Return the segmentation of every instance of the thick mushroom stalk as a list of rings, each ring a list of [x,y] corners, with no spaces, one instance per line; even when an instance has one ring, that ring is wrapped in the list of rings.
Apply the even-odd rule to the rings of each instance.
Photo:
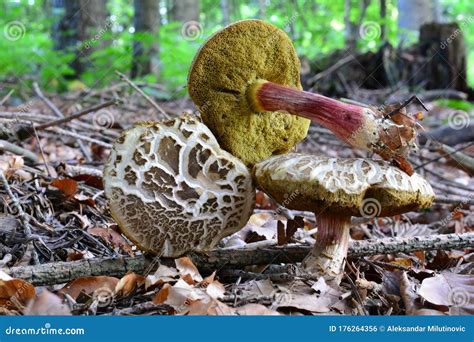
[[[338,283],[340,282],[342,277],[350,238],[350,228],[351,216],[330,214],[326,215],[316,215],[317,221],[318,231],[315,245],[312,250],[303,261],[302,265],[303,269],[312,274],[324,274],[328,278]]]
[[[303,262],[302,267],[304,271],[316,276],[322,276],[327,280],[338,283],[342,278],[349,241],[350,220],[352,216],[360,216],[371,218],[378,216],[392,216],[420,208],[429,208],[434,198],[434,193],[429,183],[417,174],[409,176],[399,169],[381,161],[358,158],[341,159],[299,154],[288,154],[271,158],[257,164],[254,168],[254,179],[259,187],[282,205],[290,209],[309,211],[314,212],[317,219],[318,229],[315,246]]]
[[[253,106],[254,110],[259,112],[268,111],[281,111],[307,118],[320,125],[329,129],[340,139],[347,143],[360,148],[367,149],[371,146],[376,143],[379,134],[377,128],[376,118],[374,114],[370,109],[359,106],[344,103],[321,95],[300,90],[263,80],[259,80],[251,85],[248,89],[247,94],[249,101]]]
[[[386,160],[393,162],[409,175],[413,174],[413,170],[405,157],[411,149],[416,149],[416,121],[404,114],[398,113],[392,118],[385,117],[386,113],[370,108],[349,104],[326,97],[322,95],[304,91],[264,80],[257,80],[248,87],[246,95],[254,111],[265,112],[284,112],[306,118],[330,130],[341,140],[354,147],[376,153]]]

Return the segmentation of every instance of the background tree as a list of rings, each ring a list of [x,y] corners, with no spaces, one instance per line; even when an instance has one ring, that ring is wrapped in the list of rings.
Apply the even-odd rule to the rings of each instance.
[[[134,17],[134,28],[135,30],[133,46],[133,57],[131,75],[134,77],[150,74],[155,75],[158,79],[160,70],[159,65],[159,39],[160,23],[159,2],[152,0],[134,0],[134,7],[135,12]]]
[[[172,3],[171,14],[171,18],[176,21],[179,21],[183,23],[190,21],[199,21],[200,11],[200,0],[173,0]]]

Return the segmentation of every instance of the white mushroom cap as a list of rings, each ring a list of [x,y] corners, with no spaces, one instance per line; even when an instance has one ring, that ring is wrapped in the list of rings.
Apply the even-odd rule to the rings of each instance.
[[[396,167],[391,166],[383,161],[355,158],[341,159],[299,154],[288,154],[274,157],[259,163],[254,168],[255,176],[258,186],[271,195],[281,204],[291,209],[306,210],[315,212],[319,210],[338,211],[342,209],[353,216],[366,216],[360,211],[367,200],[373,200],[373,210],[377,211],[377,216],[385,216],[398,214],[420,208],[430,207],[435,195],[429,183],[418,174],[408,175]]]
[[[255,193],[250,173],[245,165],[239,160],[219,147],[217,141],[209,129],[196,118],[186,115],[176,119],[161,123],[148,122],[138,124],[125,132],[116,140],[104,170],[104,187],[112,215],[119,225],[124,234],[144,250],[151,251],[163,256],[172,257],[178,256],[192,250],[203,251],[211,249],[223,238],[239,230],[245,225],[253,210],[255,199]]]

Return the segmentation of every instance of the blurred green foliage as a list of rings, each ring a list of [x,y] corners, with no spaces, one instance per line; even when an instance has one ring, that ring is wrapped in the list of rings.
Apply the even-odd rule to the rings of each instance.
[[[0,13],[0,28],[4,30],[0,45],[0,79],[16,81],[19,87],[29,85],[30,80],[38,80],[45,89],[59,91],[77,86],[77,81],[72,81],[67,77],[73,74],[73,70],[67,65],[75,59],[74,53],[55,50],[51,35],[54,22],[58,20],[51,12],[51,1],[43,0],[19,0],[15,1],[3,1]],[[324,0],[307,1],[301,0],[285,1],[266,1],[265,19],[285,30],[294,41],[298,53],[311,59],[345,47],[344,1]],[[162,24],[160,30],[160,59],[161,73],[159,79],[152,75],[145,76],[141,80],[163,83],[169,91],[153,95],[160,97],[178,96],[184,93],[188,69],[197,50],[207,37],[222,27],[223,17],[218,0],[201,0],[200,24],[202,29],[196,39],[183,39],[181,23],[171,22],[165,8],[167,1],[161,1],[162,11]],[[133,18],[133,2],[126,0],[108,0],[107,4],[112,25],[100,35],[100,39],[84,42],[82,48],[93,47],[94,51],[89,57],[90,62],[87,69],[80,77],[80,81],[89,87],[102,87],[117,79],[113,71],[117,69],[123,72],[129,72],[132,64],[132,48],[134,39]],[[474,12],[474,2],[470,0],[441,0],[442,11],[447,20],[455,20],[460,23],[465,37],[469,53],[468,70],[470,85],[474,84]],[[230,21],[259,17],[258,1],[232,1],[232,4],[241,3],[230,11]],[[397,24],[396,0],[387,0],[386,32],[388,41],[393,44],[399,44]],[[372,0],[367,10],[364,21],[382,24],[380,16],[380,1]],[[358,39],[356,48],[361,51],[377,49],[382,42],[379,35],[371,40]],[[8,29],[12,29],[12,22],[19,25],[19,39],[3,39]],[[149,34],[143,34],[139,37],[146,49],[156,38]],[[352,22],[357,22],[361,15],[359,6],[353,6],[350,15]]]

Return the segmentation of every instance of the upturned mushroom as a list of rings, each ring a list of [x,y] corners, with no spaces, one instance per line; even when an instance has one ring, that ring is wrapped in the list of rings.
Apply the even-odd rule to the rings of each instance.
[[[187,115],[164,122],[148,122],[140,123],[125,131],[115,142],[104,170],[104,187],[111,213],[125,235],[142,249],[167,257],[176,257],[190,251],[205,251],[211,249],[223,238],[239,230],[245,225],[253,210],[255,199],[255,192],[250,172],[242,162],[221,148],[210,130],[196,118]]]
[[[288,114],[292,114],[309,119],[329,129],[341,140],[357,148],[372,151],[402,167],[410,175],[414,171],[405,157],[411,149],[415,148],[416,120],[399,111],[387,113],[375,109],[345,103],[316,94],[303,91],[300,82],[300,63],[291,41],[285,32],[274,26],[259,20],[244,20],[233,24],[214,34],[201,48],[195,57],[189,73],[188,82],[189,94],[202,113],[203,120],[212,130],[223,147],[248,165],[252,165],[271,156],[285,153],[306,136],[309,121]]]
[[[310,211],[315,213],[318,228],[315,246],[303,262],[303,269],[309,273],[321,275],[340,283],[348,247],[351,216],[373,217],[378,216],[390,216],[403,213],[420,208],[429,208],[434,198],[434,193],[429,183],[418,174],[408,175],[399,169],[381,161],[357,158],[351,159],[340,159],[298,154],[289,154],[270,158],[254,166],[254,177],[258,186],[281,204],[290,209]]]

